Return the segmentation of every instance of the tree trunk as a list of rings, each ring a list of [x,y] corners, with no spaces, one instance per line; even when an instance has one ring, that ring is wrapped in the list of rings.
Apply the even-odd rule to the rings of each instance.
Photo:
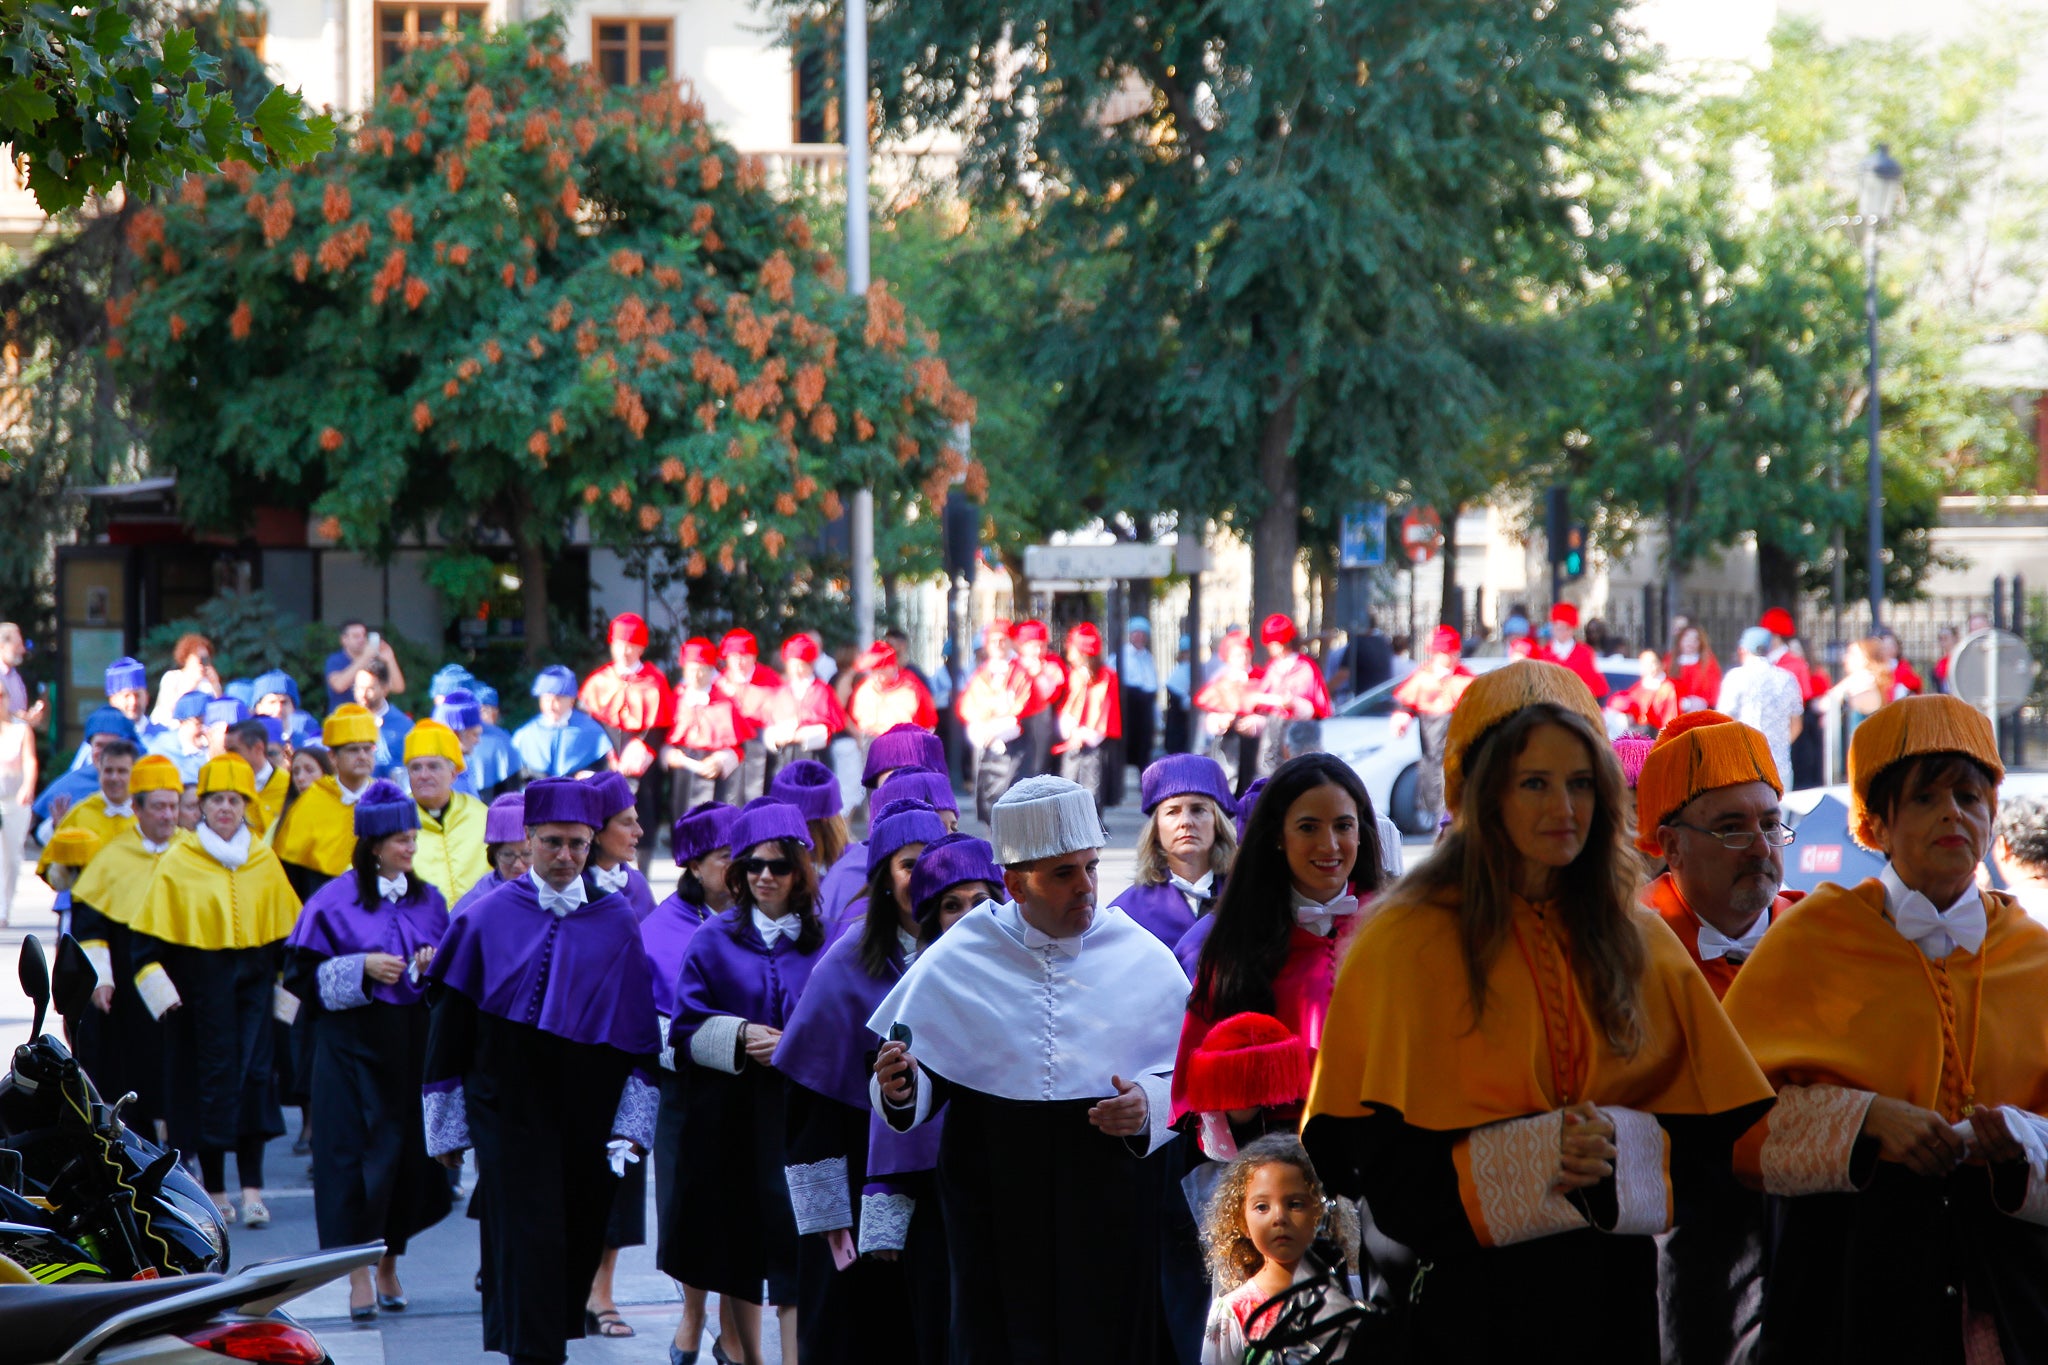
[[[1464,602],[1458,582],[1457,538],[1456,531],[1459,509],[1456,504],[1448,508],[1439,508],[1443,529],[1439,622],[1457,628],[1462,635],[1468,633],[1464,617]]]
[[[547,663],[552,655],[547,577],[548,562],[545,550],[529,529],[530,503],[522,497],[516,503],[514,516],[509,519],[508,533],[513,543],[521,583],[526,666],[537,669]]]
[[[1776,544],[1758,540],[1758,585],[1760,613],[1773,607],[1782,607],[1792,613],[1796,623],[1800,619],[1802,564],[1798,559]]]
[[[1007,554],[1002,555],[1010,578],[1012,599],[1010,609],[1012,617],[1016,620],[1023,620],[1029,616],[1031,608],[1031,580],[1026,576],[1022,554],[1013,557]]]
[[[1298,413],[1298,399],[1290,395],[1268,414],[1260,433],[1258,467],[1266,504],[1253,527],[1253,625],[1271,613],[1295,614],[1294,580],[1299,553],[1300,498],[1297,466],[1290,450]]]

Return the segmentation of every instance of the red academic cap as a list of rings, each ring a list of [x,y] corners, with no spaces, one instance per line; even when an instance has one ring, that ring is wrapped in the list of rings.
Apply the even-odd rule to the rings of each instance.
[[[1007,638],[1013,638],[1013,624],[1008,618],[994,618],[985,626],[984,639],[1000,637]]]
[[[1102,637],[1097,627],[1090,622],[1082,622],[1071,628],[1067,636],[1068,646],[1086,657],[1099,657],[1102,652]]]
[[[745,629],[734,629],[727,632],[720,641],[718,652],[721,657],[736,655],[759,656],[759,645],[756,636]]]
[[[1289,644],[1295,640],[1297,632],[1294,622],[1283,613],[1275,613],[1268,616],[1261,624],[1260,635],[1261,642],[1265,644]]]
[[[718,659],[717,650],[706,637],[691,637],[683,643],[680,649],[680,662],[685,665],[697,664],[715,666]]]
[[[896,650],[885,642],[876,642],[856,660],[855,667],[858,671],[872,671],[898,666],[898,658]]]
[[[1027,620],[1017,625],[1014,630],[1014,638],[1019,643],[1030,642],[1049,643],[1050,633],[1045,623],[1035,620]]]
[[[1306,1045],[1278,1019],[1259,1013],[1243,1013],[1226,1018],[1211,1029],[1188,1059],[1185,1104],[1190,1111],[1209,1113],[1298,1102],[1307,1090],[1312,1070]]]
[[[1553,625],[1560,625],[1574,629],[1578,627],[1580,619],[1578,608],[1573,603],[1560,601],[1552,606],[1549,619]]]
[[[1768,632],[1783,639],[1791,639],[1797,634],[1796,625],[1789,611],[1781,607],[1775,607],[1766,611],[1760,620],[1759,625]]]
[[[623,642],[645,648],[649,640],[649,630],[646,621],[636,613],[624,613],[611,620],[608,637],[610,642]]]
[[[1431,640],[1431,649],[1433,653],[1456,655],[1461,652],[1462,642],[1461,635],[1455,628],[1448,625],[1440,625],[1433,634]]]
[[[817,642],[807,634],[798,634],[787,639],[782,646],[782,657],[787,661],[813,662],[818,658],[819,650]]]

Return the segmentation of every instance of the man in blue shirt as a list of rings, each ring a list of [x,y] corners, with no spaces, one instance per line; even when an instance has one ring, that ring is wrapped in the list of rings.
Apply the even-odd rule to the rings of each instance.
[[[48,786],[35,799],[32,809],[37,823],[59,819],[68,807],[99,789],[98,757],[108,742],[114,739],[126,740],[131,746],[137,742],[134,723],[110,705],[95,710],[84,723],[84,742],[89,758],[87,766],[66,773]]]
[[[532,689],[541,713],[513,734],[512,743],[519,761],[521,775],[529,780],[547,777],[571,777],[603,769],[613,746],[600,723],[576,708],[578,681],[574,673],[562,665],[546,667],[535,679]]]
[[[382,662],[386,670],[385,689],[387,693],[404,693],[407,689],[405,678],[390,644],[359,619],[348,619],[341,624],[339,637],[341,648],[327,658],[324,669],[329,697],[328,711],[338,705],[358,699],[354,692],[355,678],[361,667],[372,662]]]
[[[378,720],[380,735],[377,747],[374,775],[403,782],[403,778],[394,775],[403,773],[403,750],[406,737],[413,727],[413,719],[390,704],[388,697],[393,688],[391,684],[392,671],[382,659],[373,659],[357,667],[353,683],[353,700]]]

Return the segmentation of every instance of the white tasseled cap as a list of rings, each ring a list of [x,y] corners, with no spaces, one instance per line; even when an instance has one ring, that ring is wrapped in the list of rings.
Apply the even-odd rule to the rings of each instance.
[[[1026,779],[1014,784],[998,801],[992,811],[993,841],[997,861],[1005,866],[1104,846],[1104,835],[1092,795],[1070,780],[1045,774]]]

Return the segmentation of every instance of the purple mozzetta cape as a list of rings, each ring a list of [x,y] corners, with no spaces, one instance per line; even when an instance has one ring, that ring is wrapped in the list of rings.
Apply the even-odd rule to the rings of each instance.
[[[617,893],[631,907],[636,920],[644,922],[656,907],[650,885],[637,868],[628,866],[625,887]],[[586,869],[585,878],[587,894],[594,899],[601,893],[590,876],[590,871]]]
[[[868,1055],[881,1043],[865,1024],[904,972],[900,949],[892,942],[887,970],[881,979],[869,975],[860,958],[860,930],[849,931],[822,954],[783,1033],[774,1058],[775,1067],[796,1082],[843,1105],[864,1111],[869,1108],[868,1080],[870,1073]]]
[[[930,1120],[905,1132],[894,1131],[879,1115],[869,1112],[869,1144],[866,1177],[870,1190],[877,1183],[887,1185],[893,1177],[935,1170],[944,1129],[945,1111],[943,1107]]]
[[[1215,915],[1203,915],[1172,948],[1190,981],[1194,981],[1198,971],[1202,950],[1215,924]]]
[[[764,945],[749,912],[734,908],[706,921],[690,939],[678,978],[670,1043],[680,1056],[704,1021],[714,1016],[729,1015],[781,1029],[788,1022],[823,950],[799,955],[791,939],[779,938],[772,950]]]
[[[828,944],[834,942],[854,926],[854,922],[844,919],[845,911],[861,894],[866,884],[868,868],[867,846],[865,840],[849,844],[838,861],[827,872],[820,884],[818,898],[820,922],[824,925]]]
[[[397,903],[380,900],[368,907],[360,902],[356,875],[351,871],[331,879],[308,899],[286,944],[327,959],[379,951],[410,961],[420,947],[439,947],[451,922],[441,892],[418,878],[409,878],[409,895]],[[414,983],[410,971],[391,984],[365,980],[365,990],[372,1000],[395,1005],[413,1005],[423,998],[425,986]]]
[[[678,891],[662,902],[640,923],[642,942],[651,966],[654,1004],[658,1014],[672,1017],[674,1013],[678,978],[686,950],[697,929],[710,916],[706,908],[683,899]]]
[[[649,964],[632,910],[622,896],[597,897],[563,918],[543,909],[531,877],[504,884],[452,921],[429,973],[429,979],[467,995],[481,1011],[511,1022],[531,1025],[575,1043],[610,1046],[636,1056],[652,1056],[660,1047]]]
[[[1197,917],[1189,908],[1186,896],[1170,884],[1131,886],[1110,902],[1111,906],[1122,910],[1171,949],[1194,927]]]
[[[464,913],[473,905],[505,884],[504,879],[494,869],[470,888],[455,904],[449,914],[458,916]]]

